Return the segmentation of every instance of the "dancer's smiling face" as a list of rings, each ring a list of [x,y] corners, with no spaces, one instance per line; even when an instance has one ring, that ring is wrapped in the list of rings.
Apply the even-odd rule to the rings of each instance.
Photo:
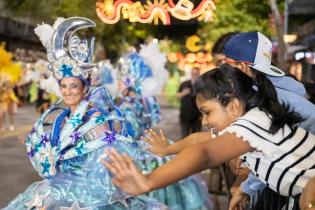
[[[72,107],[76,107],[83,99],[86,91],[86,87],[84,83],[78,78],[74,77],[66,77],[68,78],[64,78],[60,81],[59,86],[65,104],[71,108]]]

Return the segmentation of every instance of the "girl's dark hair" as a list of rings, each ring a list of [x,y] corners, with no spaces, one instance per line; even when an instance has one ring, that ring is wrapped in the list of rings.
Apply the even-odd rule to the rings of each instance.
[[[224,64],[217,68],[209,71],[199,77],[195,84],[197,93],[208,99],[217,99],[224,107],[234,98],[239,99],[244,106],[246,112],[255,107],[257,107],[262,111],[263,111],[271,117],[271,125],[268,131],[273,134],[275,133],[286,124],[292,129],[298,123],[302,122],[303,120],[300,115],[292,111],[289,111],[289,106],[282,106],[278,101],[276,90],[269,79],[263,74],[256,71],[256,74],[254,78],[248,76],[240,70],[227,64]]]

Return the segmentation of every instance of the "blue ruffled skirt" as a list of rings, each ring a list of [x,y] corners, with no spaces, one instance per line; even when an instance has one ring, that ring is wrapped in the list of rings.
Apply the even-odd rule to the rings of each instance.
[[[59,167],[57,175],[51,178],[36,182],[29,186],[24,192],[20,194],[3,209],[6,210],[26,210],[31,209],[60,210],[74,209],[105,210],[160,210],[169,209],[168,207],[154,199],[144,196],[131,197],[127,195],[114,186],[111,181],[111,175],[99,160],[102,156],[105,148],[101,148],[93,152],[87,154],[82,157],[78,157],[62,161]],[[119,149],[122,145],[117,145]]]
[[[213,209],[213,205],[210,199],[209,200],[208,188],[206,183],[199,174],[195,174],[174,184],[168,186],[164,188],[153,191],[147,194],[150,197],[156,199],[165,204],[172,210],[209,210]],[[171,160],[171,157],[159,157],[147,152],[143,152],[141,159],[140,165],[143,173],[147,173],[162,165],[167,162]]]

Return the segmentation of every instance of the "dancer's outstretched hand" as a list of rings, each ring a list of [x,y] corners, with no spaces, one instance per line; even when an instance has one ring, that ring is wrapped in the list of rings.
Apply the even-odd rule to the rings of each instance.
[[[169,143],[162,130],[160,130],[160,135],[159,135],[151,129],[145,131],[146,136],[142,139],[146,142],[151,146],[147,148],[148,151],[158,156],[163,157],[169,155],[168,149],[167,148],[169,145]]]
[[[102,161],[105,166],[114,176],[112,179],[113,184],[129,194],[134,196],[142,194],[150,191],[150,187],[148,179],[138,170],[130,157],[126,154],[120,154],[114,149],[109,149],[104,151],[108,156],[111,161]]]

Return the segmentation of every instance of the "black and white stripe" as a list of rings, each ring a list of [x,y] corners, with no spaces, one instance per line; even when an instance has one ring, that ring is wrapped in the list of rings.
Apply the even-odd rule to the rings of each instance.
[[[263,112],[257,109],[253,109],[248,112],[223,131],[222,133],[227,132],[234,133],[248,142],[252,147],[257,149],[253,152],[249,152],[241,157],[245,159],[246,163],[255,175],[265,182],[269,187],[283,195],[295,195],[301,192],[308,177],[315,176],[315,136],[298,127],[291,129],[287,126],[281,129],[277,133],[272,134],[268,131],[271,122],[269,117]]]

